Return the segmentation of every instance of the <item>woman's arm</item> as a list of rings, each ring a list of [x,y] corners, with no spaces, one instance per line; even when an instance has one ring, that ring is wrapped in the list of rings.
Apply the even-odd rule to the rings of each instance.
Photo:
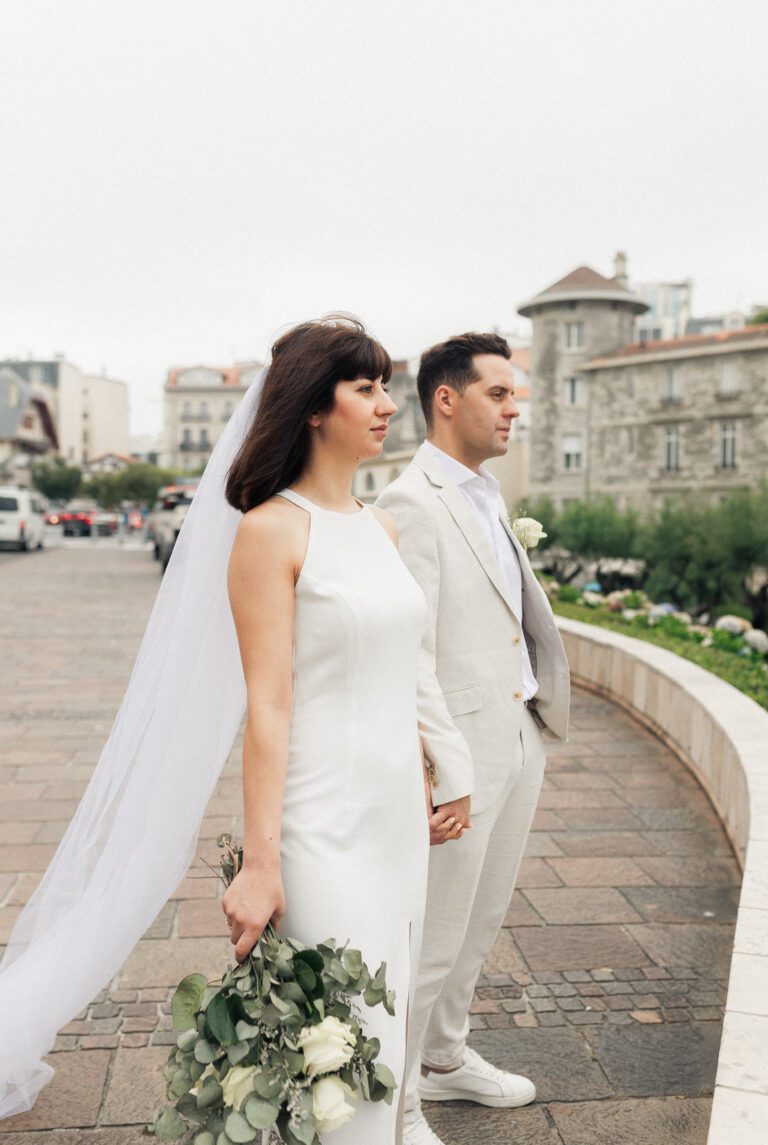
[[[308,524],[303,515],[273,502],[261,505],[244,516],[237,532],[229,564],[228,587],[247,689],[247,719],[243,749],[243,791],[244,811],[243,866],[221,901],[231,927],[230,934],[238,963],[246,959],[268,922],[278,925],[285,911],[280,865],[281,824],[293,697],[293,624],[295,605],[295,581],[306,546]],[[295,557],[301,546],[302,528],[305,535],[298,565]]]

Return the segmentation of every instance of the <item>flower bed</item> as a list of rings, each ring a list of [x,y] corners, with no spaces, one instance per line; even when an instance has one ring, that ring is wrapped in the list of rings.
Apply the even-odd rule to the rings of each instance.
[[[604,595],[542,580],[543,585],[549,596],[555,612],[569,618],[604,627],[657,644],[705,668],[739,689],[768,710],[768,635],[737,616],[723,616],[712,627],[694,623],[689,614],[677,611],[672,604],[653,604],[641,591],[629,590]]]

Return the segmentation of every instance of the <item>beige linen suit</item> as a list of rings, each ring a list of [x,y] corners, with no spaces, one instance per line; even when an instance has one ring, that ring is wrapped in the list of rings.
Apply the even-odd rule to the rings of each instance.
[[[473,828],[461,840],[432,848],[423,948],[411,1018],[410,1063],[406,1109],[415,1107],[420,1063],[448,1069],[461,1064],[468,1027],[468,1014],[477,977],[501,927],[514,887],[543,778],[544,754],[540,728],[546,727],[558,738],[566,738],[570,695],[568,664],[548,601],[510,527],[503,502],[501,520],[518,557],[522,581],[523,618],[518,617],[488,537],[468,501],[428,447],[421,447],[408,467],[378,498],[377,504],[392,514],[398,524],[401,556],[425,593],[432,618],[423,647],[419,694],[419,725],[432,771],[433,801],[437,805],[471,793]],[[523,702],[521,641],[525,639],[539,690],[529,706]]]

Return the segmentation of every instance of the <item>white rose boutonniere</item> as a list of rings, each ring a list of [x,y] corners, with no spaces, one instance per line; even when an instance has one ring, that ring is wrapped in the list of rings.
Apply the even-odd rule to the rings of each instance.
[[[315,1127],[318,1134],[329,1132],[338,1128],[347,1122],[355,1113],[354,1107],[346,1102],[347,1097],[353,1095],[353,1090],[338,1077],[325,1077],[312,1084],[312,1112],[315,1122]]]
[[[331,1014],[324,1018],[319,1024],[303,1029],[298,1039],[298,1044],[304,1055],[306,1071],[309,1076],[334,1072],[343,1066],[352,1058],[356,1042],[355,1035],[349,1026]]]
[[[541,523],[535,519],[530,517],[519,517],[512,523],[512,530],[516,538],[526,551],[536,547],[541,539],[545,538],[547,535],[544,531]]]

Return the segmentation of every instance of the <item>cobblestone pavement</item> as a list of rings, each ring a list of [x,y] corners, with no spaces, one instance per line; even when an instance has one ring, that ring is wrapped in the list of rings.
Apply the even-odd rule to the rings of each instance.
[[[472,1016],[472,1044],[497,1064],[532,1076],[540,1100],[522,1111],[488,1110],[459,1102],[427,1107],[429,1119],[448,1145],[472,1143],[531,1145],[705,1145],[739,884],[739,871],[718,820],[697,783],[661,743],[612,705],[586,693],[575,694],[571,742],[548,744],[548,772],[531,839],[505,925],[479,981]],[[160,577],[157,566],[146,551],[89,546],[87,542],[8,558],[0,567],[0,942],[40,877],[87,782],[118,706]],[[215,879],[201,860],[217,861],[216,835],[239,828],[239,740],[207,809],[196,860],[186,878],[109,986],[58,1035],[52,1060],[58,1071],[30,1113],[0,1123],[0,1140],[8,1145],[139,1145],[142,1126],[163,1099],[162,1067],[173,1039],[168,1002],[177,980],[194,969],[216,977],[230,955]]]

